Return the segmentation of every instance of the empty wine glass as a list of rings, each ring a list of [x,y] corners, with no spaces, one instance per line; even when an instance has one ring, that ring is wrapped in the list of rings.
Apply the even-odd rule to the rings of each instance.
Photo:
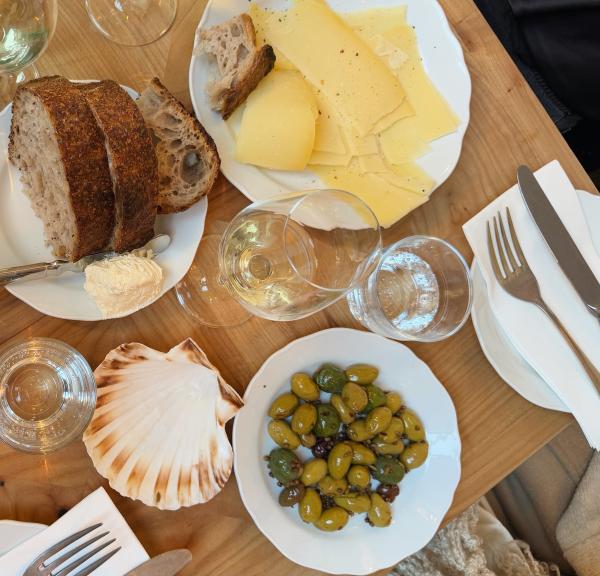
[[[187,276],[175,287],[178,300],[188,312],[203,324],[214,326],[236,325],[248,318],[250,314],[273,320],[286,321],[303,318],[324,308],[344,296],[371,268],[381,249],[381,233],[376,217],[363,201],[348,192],[333,190],[318,190],[303,194],[250,205],[239,213],[230,223],[220,239],[213,235],[202,239],[195,262]]]
[[[55,30],[58,10],[58,0],[0,0],[0,111],[12,100],[18,83],[38,77],[38,73],[33,64],[45,50]]]
[[[150,44],[164,35],[170,28],[174,22],[177,10],[177,0],[85,0],[86,9],[93,24],[108,39],[116,43],[129,46],[140,46]]]

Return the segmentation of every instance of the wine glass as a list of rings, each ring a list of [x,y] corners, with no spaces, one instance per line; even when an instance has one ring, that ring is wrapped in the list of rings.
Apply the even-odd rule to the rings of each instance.
[[[140,46],[150,44],[164,35],[170,28],[174,22],[177,10],[177,0],[85,0],[86,9],[93,24],[108,39],[116,43],[129,46]]]
[[[58,0],[0,0],[0,111],[12,100],[18,83],[30,80],[39,76],[33,64],[46,49],[55,30],[58,11]]]
[[[362,200],[347,192],[335,190],[318,190],[293,196],[288,196],[250,205],[234,217],[221,237],[212,234],[202,240],[195,262],[187,276],[176,286],[177,298],[186,311],[203,324],[211,326],[235,326],[248,318],[251,314],[276,321],[288,321],[306,317],[330,305],[351,290],[372,267],[381,250],[381,231],[375,215]]]

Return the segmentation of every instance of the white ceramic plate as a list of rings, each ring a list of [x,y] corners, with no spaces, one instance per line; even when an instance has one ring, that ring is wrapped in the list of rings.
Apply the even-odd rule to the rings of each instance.
[[[46,525],[13,521],[14,520],[0,520],[0,556],[19,545],[26,540],[34,536],[46,528]]]
[[[0,267],[10,267],[54,260],[51,250],[45,246],[42,221],[34,215],[28,199],[22,191],[18,170],[8,161],[7,149],[11,118],[11,106],[0,113]],[[59,277],[11,284],[6,288],[15,296],[46,315],[72,320],[98,321],[103,319],[100,311],[84,290],[84,274],[67,273]],[[192,262],[203,233],[208,204],[206,197],[183,213],[158,216],[155,227],[156,233],[165,233],[171,235],[171,243],[167,250],[156,257],[156,262],[162,267],[164,275],[163,288],[157,299],[171,289],[187,272]],[[134,91],[126,88],[132,97],[138,97]]]
[[[289,559],[303,566],[334,574],[367,574],[391,566],[426,545],[435,533],[450,505],[460,477],[460,440],[454,406],[447,392],[425,364],[404,345],[371,333],[342,328],[333,328],[296,340],[270,357],[250,382],[244,397],[245,406],[235,419],[233,434],[235,473],[243,502],[260,530]],[[269,476],[263,456],[276,446],[267,434],[267,411],[274,398],[288,390],[291,374],[300,371],[312,372],[325,362],[333,362],[343,366],[359,362],[371,363],[380,369],[378,383],[383,389],[398,391],[406,401],[422,418],[430,445],[429,458],[423,466],[407,475],[400,486],[400,494],[393,504],[393,523],[385,529],[373,529],[364,522],[364,515],[353,517],[343,530],[335,533],[324,533],[302,522],[296,508],[281,508],[277,501],[279,489]],[[306,449],[305,460],[311,456]]]
[[[417,161],[440,186],[450,175],[459,159],[463,139],[469,120],[469,107],[471,92],[471,81],[460,44],[454,35],[442,9],[436,0],[327,0],[332,8],[343,13],[373,8],[408,5],[408,22],[416,28],[420,51],[428,74],[460,119],[460,124],[457,131],[432,143],[430,152]],[[228,179],[252,201],[261,201],[292,191],[306,190],[325,187],[319,178],[308,170],[301,172],[288,172],[268,170],[236,162],[234,158],[235,140],[229,127],[218,114],[211,110],[204,87],[209,79],[209,62],[206,54],[192,56],[189,76],[190,92],[195,112],[216,143],[221,157],[221,170]],[[198,30],[220,23],[248,10],[248,0],[210,0],[198,26]],[[289,4],[288,0],[254,0],[263,6],[284,10]]]

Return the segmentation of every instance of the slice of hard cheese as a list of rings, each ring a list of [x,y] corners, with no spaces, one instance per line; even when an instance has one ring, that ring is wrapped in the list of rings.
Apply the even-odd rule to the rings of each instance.
[[[301,170],[305,168],[309,160],[313,149],[315,136],[315,125],[318,112],[316,101],[312,90],[299,72],[288,70],[274,70],[264,78],[248,98],[243,114],[237,140],[235,156],[238,161],[272,169],[285,170]]]
[[[248,10],[248,13],[252,19],[255,28],[256,36],[256,44],[258,48],[268,43],[266,36],[266,19],[271,11],[266,9],[261,9],[255,3],[251,3]],[[277,69],[281,69],[296,70],[296,68],[281,52],[277,47],[273,46],[272,45],[276,58],[274,66]]]
[[[338,154],[345,154],[348,152],[346,143],[341,129],[342,121],[338,113],[321,91],[316,91],[315,96],[317,101],[318,111],[314,149],[316,151]]]
[[[352,154],[348,152],[343,154],[336,154],[328,152],[323,152],[314,150],[309,161],[309,165],[337,166],[344,167],[348,166],[352,158]]]

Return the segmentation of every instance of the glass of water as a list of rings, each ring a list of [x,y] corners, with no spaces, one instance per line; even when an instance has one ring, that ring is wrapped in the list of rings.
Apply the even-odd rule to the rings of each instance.
[[[55,30],[58,11],[58,0],[0,0],[0,111],[12,100],[17,84],[37,77],[38,73],[33,64],[45,50]]]
[[[96,402],[96,384],[91,368],[79,352],[63,342],[48,338],[33,338],[0,350],[0,440],[18,450],[35,453],[46,453],[55,451],[81,436],[92,417]]]
[[[468,266],[461,254],[451,245],[443,240],[427,236],[413,236],[404,239],[385,249],[374,271],[354,290],[346,296],[351,313],[364,326],[374,332],[393,339],[429,342],[439,341],[456,333],[464,324],[471,310],[472,298],[472,285]]]

